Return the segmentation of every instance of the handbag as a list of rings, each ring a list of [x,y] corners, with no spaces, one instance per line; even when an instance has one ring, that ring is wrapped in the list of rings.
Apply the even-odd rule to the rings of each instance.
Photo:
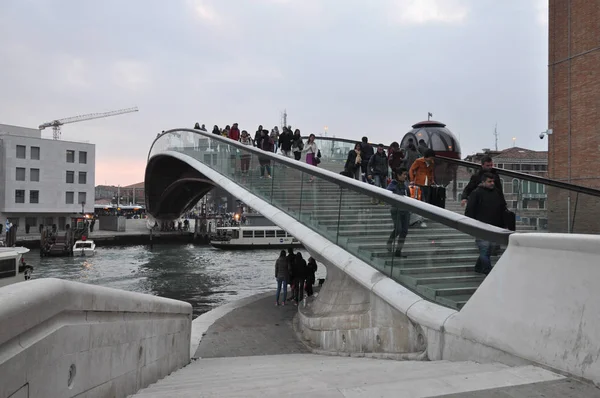
[[[505,208],[503,215],[504,224],[505,228],[512,231],[516,231],[516,214],[508,209],[509,208]]]

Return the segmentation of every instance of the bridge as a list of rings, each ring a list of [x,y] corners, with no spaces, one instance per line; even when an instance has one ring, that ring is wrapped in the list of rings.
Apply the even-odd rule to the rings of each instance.
[[[569,334],[578,335],[577,324],[566,320],[581,313],[580,302],[572,296],[583,294],[589,275],[600,272],[589,265],[597,260],[597,236],[561,233],[574,229],[579,221],[571,209],[567,220],[550,222],[554,230],[532,230],[532,226],[520,223],[516,233],[479,222],[463,216],[458,202],[450,200],[445,210],[339,175],[348,154],[355,144],[348,140],[316,138],[323,156],[319,168],[201,131],[179,129],[166,132],[156,139],[150,151],[146,174],[147,210],[157,218],[171,219],[192,208],[199,198],[217,184],[298,238],[313,256],[327,266],[327,282],[313,306],[300,311],[298,326],[306,340],[320,349],[328,351],[399,353],[436,359],[468,358],[480,360],[497,354],[533,361],[564,371],[567,363],[581,370],[581,377],[596,379],[594,366],[576,365],[578,354],[574,348],[562,350],[559,362],[555,353],[529,342],[565,347],[572,343]],[[525,184],[536,184],[535,192],[578,197],[574,203],[597,204],[600,192],[535,176],[499,169],[508,186],[521,187]],[[396,258],[385,246],[392,227],[389,206],[397,206],[423,218],[428,227],[410,227],[403,252],[407,258]],[[474,243],[475,238],[495,242],[503,247],[496,254],[494,271],[485,278],[472,270],[479,253]],[[439,159],[453,175],[452,187],[460,171],[479,167],[463,160]],[[271,178],[260,178],[260,162],[271,164]],[[248,173],[242,173],[240,167],[242,157],[249,163]],[[449,198],[456,198],[457,188],[450,189]],[[555,318],[558,307],[566,318]],[[597,329],[588,324],[590,334]]]
[[[355,144],[349,140],[317,138],[323,155],[319,168],[198,130],[176,129],[157,136],[150,150],[145,178],[148,212],[158,219],[173,219],[194,206],[200,198],[218,185],[298,238],[315,259],[327,267],[327,280],[316,299],[298,309],[294,328],[314,352],[341,355],[357,354],[384,358],[431,361],[445,369],[442,375],[493,371],[505,378],[521,379],[521,384],[556,378],[531,364],[600,384],[600,302],[596,284],[600,277],[598,235],[565,233],[588,227],[586,211],[598,205],[599,191],[501,169],[508,195],[546,193],[560,199],[552,204],[568,208],[567,217],[548,208],[548,223],[525,223],[529,209],[516,209],[521,220],[515,233],[465,217],[456,199],[461,171],[467,174],[478,166],[461,160],[438,158],[451,177],[446,210],[339,175],[348,152]],[[38,280],[22,288],[14,285],[0,291],[0,319],[5,326],[0,333],[1,396],[126,396],[162,378],[189,362],[191,340],[203,331],[191,328],[191,308],[187,303],[57,280]],[[425,220],[427,227],[416,225],[410,228],[403,251],[407,258],[393,257],[385,244],[392,228],[390,206],[400,207]],[[170,377],[143,396],[167,396],[176,384],[193,396],[208,363],[199,362]],[[494,270],[485,278],[472,270],[478,255],[474,239],[493,241],[502,246],[494,257]],[[354,376],[384,374],[389,366],[375,362],[369,369],[363,368]],[[243,376],[243,380],[258,375],[263,380],[272,379],[273,365]],[[271,167],[271,178],[261,178],[259,169],[268,162]],[[303,357],[302,373],[309,376],[314,366]],[[332,366],[358,366],[344,360],[331,362]],[[415,365],[397,365],[398,372],[413,369]],[[249,165],[247,173],[241,173],[241,159]],[[423,389],[434,383],[433,379],[422,379]],[[224,370],[233,369],[230,362],[219,362]],[[234,362],[247,369],[250,362]],[[503,366],[485,368],[493,363]]]

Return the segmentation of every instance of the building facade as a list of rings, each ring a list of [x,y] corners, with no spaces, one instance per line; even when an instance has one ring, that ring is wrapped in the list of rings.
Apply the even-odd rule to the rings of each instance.
[[[600,155],[600,55],[600,8],[597,1],[549,0],[549,55],[548,128],[552,130],[552,135],[548,136],[549,160],[549,178],[594,188],[600,189],[600,164],[597,160]],[[585,195],[569,194],[565,190],[551,189],[549,193],[549,219],[550,229],[554,232],[600,233],[600,219],[597,214],[600,203],[596,198]]]
[[[138,183],[122,187],[106,185],[100,185],[95,187],[95,200],[96,204],[104,204],[108,203],[111,204],[134,205],[145,206],[145,197],[144,182]]]
[[[41,130],[0,124],[0,187],[0,221],[3,225],[7,220],[18,227],[18,233],[25,233],[25,226],[29,225],[35,232],[40,224],[47,226],[56,225],[59,230],[64,230],[66,225],[71,223],[71,217],[84,212],[93,212],[94,199],[95,165],[95,144],[46,139],[41,138]]]

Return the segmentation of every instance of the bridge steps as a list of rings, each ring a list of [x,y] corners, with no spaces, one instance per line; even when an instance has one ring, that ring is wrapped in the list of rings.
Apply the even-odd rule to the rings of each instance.
[[[350,252],[415,292],[443,305],[456,309],[462,308],[468,296],[473,293],[485,277],[473,271],[478,257],[478,250],[472,237],[437,222],[425,220],[427,226],[423,227],[418,223],[410,227],[403,251],[406,258],[398,258],[388,251],[386,243],[393,228],[389,205],[373,203],[372,198],[346,189],[342,190],[340,204],[340,189],[320,181],[309,183],[295,180],[282,181],[262,179],[252,181],[252,186],[264,191],[266,199],[275,205],[293,214],[299,215],[302,221],[323,235],[333,240]],[[464,208],[456,201],[448,200],[446,208],[459,214],[464,213]],[[527,230],[529,226],[519,226],[521,230]]]

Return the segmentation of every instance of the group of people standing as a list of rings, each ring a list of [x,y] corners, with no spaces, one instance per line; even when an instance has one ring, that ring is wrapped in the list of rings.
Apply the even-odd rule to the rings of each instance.
[[[315,141],[316,137],[313,133],[309,137],[304,143],[299,129],[292,130],[292,126],[284,126],[280,134],[279,127],[275,126],[270,132],[260,124],[253,137],[245,130],[240,131],[237,122],[230,126],[228,124],[224,129],[220,129],[216,124],[213,128],[212,133],[238,141],[243,145],[256,147],[265,151],[275,153],[279,152],[287,157],[301,160],[304,153],[306,163],[316,166],[320,163],[321,153]],[[271,178],[271,160],[267,157],[259,157],[260,173],[260,178]],[[241,155],[241,170],[242,174],[247,174],[250,167],[251,154],[247,153]],[[196,122],[195,129],[206,131],[207,130]]]
[[[285,305],[287,298],[287,286],[290,285],[291,289],[291,296],[288,300],[293,300],[295,306],[304,299],[304,294],[305,288],[307,297],[313,296],[313,286],[316,280],[317,263],[314,258],[309,257],[308,262],[305,260],[300,252],[294,253],[292,248],[289,248],[287,254],[285,250],[282,250],[275,264],[275,277],[277,281],[276,306]],[[283,290],[283,296],[280,295]]]

